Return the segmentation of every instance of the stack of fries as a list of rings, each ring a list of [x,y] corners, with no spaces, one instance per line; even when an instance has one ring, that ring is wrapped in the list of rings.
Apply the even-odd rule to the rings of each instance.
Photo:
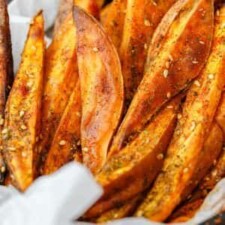
[[[87,166],[104,189],[104,195],[80,220],[100,222],[131,216],[143,216],[154,221],[180,222],[190,219],[200,207],[205,197],[225,174],[225,153],[223,146],[225,135],[225,94],[224,90],[225,80],[225,6],[220,2],[212,0],[115,0],[108,4],[104,4],[103,0],[61,0],[60,7],[55,24],[52,44],[46,49],[44,39],[44,24],[42,12],[37,14],[32,21],[22,56],[20,67],[13,83],[11,47],[6,1],[0,0],[0,75],[1,149],[0,166],[4,185],[11,184],[23,192],[38,176],[52,173],[70,161],[78,161]]]

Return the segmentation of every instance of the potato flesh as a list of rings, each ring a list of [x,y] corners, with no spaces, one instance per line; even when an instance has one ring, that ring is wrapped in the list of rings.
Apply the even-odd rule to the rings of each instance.
[[[40,118],[42,93],[43,81],[44,54],[45,50],[44,37],[44,29],[42,13],[39,13],[34,19],[29,31],[22,57],[22,61],[7,102],[6,109],[4,128],[2,132],[4,156],[11,175],[13,184],[19,189],[23,191],[31,184],[34,178],[35,170],[33,161],[36,160],[35,150],[36,144],[36,139],[39,135],[40,127]]]
[[[201,151],[205,140],[208,135],[210,128],[218,106],[224,84],[224,71],[223,66],[225,58],[224,52],[225,48],[224,42],[225,38],[225,31],[222,26],[224,22],[224,15],[216,18],[216,25],[212,52],[204,69],[199,79],[195,81],[188,93],[187,99],[184,106],[181,120],[179,122],[169,148],[167,157],[162,170],[163,172],[158,176],[152,189],[146,199],[139,208],[135,214],[139,216],[144,216],[155,221],[163,221],[168,218],[168,217],[174,209],[192,190],[187,188],[189,185],[194,176],[195,178],[198,167],[201,162]]]

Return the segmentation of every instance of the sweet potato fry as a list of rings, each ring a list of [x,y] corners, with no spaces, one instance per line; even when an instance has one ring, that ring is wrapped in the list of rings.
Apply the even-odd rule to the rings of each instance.
[[[109,158],[106,164],[100,173],[96,176],[96,180],[100,183],[104,190],[104,194],[102,198],[87,212],[85,216],[90,218],[95,217],[100,213],[111,209],[129,199],[148,188],[159,172],[162,167],[164,154],[171,139],[176,123],[177,114],[179,107],[180,97],[179,97],[172,101],[169,108],[166,107],[146,128],[139,136],[124,149],[120,152]]]
[[[7,102],[6,109],[4,128],[2,132],[3,144],[3,151],[5,159],[15,186],[19,189],[23,191],[30,185],[34,178],[35,168],[33,167],[34,151],[36,143],[36,139],[39,134],[40,128],[40,118],[43,81],[44,55],[45,48],[44,39],[44,29],[42,13],[39,13],[34,19],[29,31],[28,36],[22,56],[22,61],[14,83]]]
[[[115,0],[113,1],[103,9],[100,15],[100,20],[107,34],[108,34],[116,48],[119,50],[120,45],[121,43],[124,25],[124,21],[126,12],[125,12],[127,4],[127,0]]]
[[[223,26],[225,17],[223,16],[217,16],[212,52],[204,69],[200,78],[193,83],[193,85],[189,91],[185,104],[183,108],[182,117],[179,121],[176,130],[169,148],[168,152],[162,171],[158,177],[152,189],[146,199],[139,208],[135,214],[139,216],[144,216],[155,221],[163,221],[168,218],[177,205],[190,194],[194,186],[190,185],[192,178],[195,178],[198,173],[198,168],[201,163],[202,157],[201,152],[203,148],[204,142],[208,135],[220,100],[225,81],[224,73],[225,47],[225,30]],[[200,168],[204,168],[203,163]],[[207,169],[209,165],[205,165]]]
[[[153,41],[150,48],[156,50],[158,44],[160,48],[156,55],[149,51],[144,77],[137,91],[126,115],[114,140],[110,151],[111,155],[118,151],[139,133],[152,118],[152,117],[162,106],[183,89],[199,74],[208,57],[211,47],[211,43],[213,35],[214,21],[214,12],[213,1],[203,0],[178,0],[167,13],[158,27],[156,33],[157,37],[153,37]]]
[[[8,96],[9,90],[12,85],[13,77],[13,69],[12,56],[11,43],[11,39],[9,25],[9,20],[8,16],[7,5],[5,0],[0,0],[0,136],[3,128],[4,116],[4,114],[6,101]],[[6,170],[5,165],[2,154],[0,151],[0,182],[2,182],[4,178],[4,174]],[[2,142],[0,137],[0,140],[1,144],[2,146]]]
[[[37,153],[40,157],[40,160],[36,160],[37,166],[38,168],[42,164],[41,161],[45,161],[46,154],[47,154],[53,139],[61,118],[66,107],[70,96],[73,90],[78,79],[78,75],[76,71],[77,60],[76,55],[76,33],[75,28],[71,14],[68,18],[63,24],[60,28],[60,31],[56,33],[50,46],[46,51],[45,66],[45,74],[44,91],[42,103],[42,123],[44,126],[42,127],[40,139],[37,151]]]
[[[107,151],[113,135],[119,123],[123,105],[123,82],[118,55],[113,45],[95,19],[87,14],[82,10],[76,7],[74,9],[74,18],[77,29],[77,37],[78,43],[77,52],[79,75],[81,91],[82,107],[81,134],[83,159],[84,163],[95,173],[99,171],[104,164],[106,160]]]
[[[158,25],[165,13],[166,13],[176,0],[166,0],[168,1],[161,0],[156,2],[152,1],[144,0],[127,0],[126,15],[125,17],[122,41],[120,48],[120,55],[122,67],[122,72],[124,77],[125,93],[125,103],[128,107],[132,99],[143,76],[144,65],[147,53],[148,43],[152,36],[154,31]]]
[[[59,4],[59,8],[55,23],[54,28],[54,37],[59,31],[60,33],[60,26],[64,23],[66,19],[72,15],[72,11],[73,7],[74,4],[82,8],[89,13],[98,18],[99,18],[99,10],[103,3],[103,1],[101,0],[60,0]]]
[[[62,117],[59,125],[56,132],[45,163],[44,170],[44,174],[49,174],[54,172],[62,166],[69,161],[74,159],[81,162],[82,161],[80,141],[80,135],[81,113],[81,105],[80,86],[79,81],[71,96],[67,106]]]
[[[117,219],[120,219],[128,216],[132,214],[137,206],[138,202],[144,197],[141,195],[137,195],[139,196],[132,198],[134,199],[129,200],[122,205],[118,206],[117,207],[106,212],[102,214],[99,218],[94,220],[93,222],[100,223],[102,223],[110,221]]]
[[[200,154],[200,162],[198,166],[197,172],[192,178],[190,184],[186,189],[189,190],[193,189],[193,185],[195,187],[197,182],[198,183],[206,174],[204,173],[209,171],[208,170],[217,159],[220,153],[221,153],[223,142],[223,133],[219,126],[215,123],[214,123],[209,135],[209,136],[206,140],[203,150]],[[176,210],[174,214],[171,216],[170,221],[176,222],[181,221],[185,222],[184,221],[191,218],[196,212],[197,210],[200,206],[203,201],[205,196],[206,196],[207,190],[202,190],[198,188],[196,192],[194,192],[193,197],[183,205]],[[184,194],[185,197],[188,194]]]

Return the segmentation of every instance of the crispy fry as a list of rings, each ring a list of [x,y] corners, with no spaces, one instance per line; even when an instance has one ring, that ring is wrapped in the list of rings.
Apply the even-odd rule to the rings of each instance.
[[[139,195],[133,198],[134,199],[129,200],[122,205],[108,211],[104,213],[98,218],[93,221],[97,223],[102,223],[117,219],[120,219],[128,216],[132,214],[137,206],[138,202],[144,197],[141,195]]]
[[[198,173],[198,169],[200,162],[203,170],[201,149],[202,151],[204,142],[209,133],[211,125],[217,109],[225,81],[224,75],[225,49],[225,30],[222,25],[224,22],[225,17],[221,15],[217,17],[216,24],[213,47],[212,52],[204,69],[200,78],[194,82],[189,92],[183,109],[182,118],[180,119],[171,143],[168,152],[162,171],[158,177],[152,189],[146,199],[139,208],[136,213],[137,216],[144,216],[155,221],[163,221],[168,218],[177,205],[189,195],[194,187],[194,185],[189,185],[193,178],[195,178]],[[209,164],[204,166],[208,168]]]
[[[46,160],[44,170],[44,174],[49,174],[54,172],[62,166],[69,161],[73,159],[80,162],[82,161],[80,141],[80,134],[81,112],[81,105],[80,86],[79,81],[71,96],[68,104],[62,117],[54,138]]]
[[[74,18],[77,29],[77,34],[78,44],[77,51],[79,74],[81,88],[82,108],[81,135],[83,159],[84,163],[95,173],[103,166],[106,160],[107,151],[113,135],[119,123],[123,105],[123,82],[119,59],[116,51],[114,47],[94,18],[88,15],[76,6],[74,9]]]
[[[14,78],[13,73],[12,51],[11,46],[11,39],[9,25],[9,20],[6,1],[4,0],[0,0],[0,136],[3,128],[4,114],[6,101],[8,96],[10,87],[12,86],[13,78]],[[6,170],[5,165],[1,151],[0,153],[0,181],[1,183],[4,179],[4,174]],[[2,141],[0,137],[0,146],[1,144],[2,146]]]
[[[112,2],[103,9],[100,15],[100,20],[107,34],[108,34],[116,48],[119,49],[121,43],[123,31],[125,15],[126,14],[125,12],[127,4],[127,0],[115,0]]]
[[[219,126],[215,123],[214,123],[209,135],[209,136],[206,140],[203,150],[200,154],[200,162],[198,166],[197,173],[192,178],[190,184],[186,189],[188,190],[193,189],[193,186],[201,180],[206,174],[205,174],[212,165],[212,162],[215,162],[221,152],[222,147],[223,143],[223,133]],[[204,199],[207,193],[207,188],[204,192],[202,188],[198,188],[196,192],[194,193],[192,198],[181,207],[176,210],[174,214],[171,217],[170,222],[171,220],[174,222],[183,221],[183,222],[192,217],[200,206]],[[215,179],[212,179],[214,184],[215,186]],[[202,185],[206,185],[203,182]],[[185,197],[188,194],[184,194]]]
[[[64,23],[60,28],[60,32],[56,34],[51,44],[46,52],[45,65],[45,81],[43,98],[42,103],[42,123],[44,126],[42,127],[40,139],[37,151],[37,154],[41,157],[36,163],[38,167],[43,165],[41,161],[45,161],[45,158],[47,154],[64,111],[67,105],[70,96],[73,90],[78,79],[78,75],[76,72],[77,59],[76,56],[76,33],[73,21],[71,16]],[[43,172],[43,168],[41,168],[41,173]]]
[[[179,108],[180,96],[171,102],[170,107],[163,110],[159,114],[133,142],[120,152],[109,159],[103,169],[96,177],[97,181],[101,184],[104,189],[104,196],[90,209],[86,215],[87,218],[96,217],[98,214],[111,209],[127,200],[148,188],[159,172],[162,167],[164,154],[171,139],[176,123],[177,112]]]
[[[213,1],[203,0],[179,0],[167,13],[158,27],[152,43],[149,52],[144,77],[137,91],[126,115],[114,140],[110,151],[111,155],[123,148],[124,146],[140,132],[158,110],[175,95],[187,86],[193,78],[199,74],[208,57],[211,46],[211,42],[213,34],[213,27],[214,16]],[[153,53],[150,50],[153,49],[155,53],[157,44],[160,48],[154,58],[152,58]],[[158,35],[162,38],[159,40]]]
[[[34,21],[30,28],[22,57],[22,61],[14,83],[7,102],[4,128],[2,132],[3,141],[4,155],[7,165],[13,178],[13,182],[16,187],[21,190],[25,190],[30,185],[34,178],[35,168],[33,167],[34,153],[36,142],[36,138],[39,134],[40,128],[41,97],[42,99],[44,53],[45,49],[44,40],[44,29],[42,13],[39,13],[34,19]]]
[[[148,41],[151,40],[154,31],[158,25],[164,15],[169,9],[176,0],[169,0],[165,1],[163,0],[157,1],[157,5],[154,1],[144,0],[127,0],[126,15],[125,19],[121,46],[120,47],[120,55],[122,67],[122,72],[124,77],[125,93],[125,103],[127,107],[128,107],[132,99],[143,76],[144,65],[147,53],[148,45]]]

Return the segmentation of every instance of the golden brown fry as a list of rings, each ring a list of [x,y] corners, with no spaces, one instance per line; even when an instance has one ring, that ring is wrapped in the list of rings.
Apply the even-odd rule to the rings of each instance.
[[[123,82],[118,55],[113,45],[94,18],[90,16],[80,9],[76,7],[74,9],[74,18],[77,29],[77,34],[78,44],[77,51],[79,74],[81,88],[82,108],[81,134],[82,144],[83,161],[94,173],[98,172],[104,164],[106,160],[107,151],[113,135],[119,123],[123,105]]]
[[[61,119],[60,123],[58,127],[46,160],[44,168],[44,174],[49,174],[56,171],[62,166],[69,161],[73,159],[80,162],[82,161],[80,141],[80,134],[81,112],[81,105],[80,86],[79,81],[71,96],[67,106]]]
[[[111,209],[129,199],[148,188],[159,172],[162,166],[165,153],[172,136],[176,123],[176,119],[180,101],[180,97],[179,97],[172,101],[169,108],[166,107],[146,128],[140,135],[123,150],[109,159],[103,169],[96,177],[98,183],[100,183],[104,189],[104,196],[89,210],[85,216],[88,218],[95,217],[103,212]]]
[[[100,20],[107,34],[108,34],[116,48],[119,49],[121,42],[123,33],[124,21],[126,12],[127,0],[114,0],[102,10],[100,18]]]
[[[12,86],[13,78],[14,78],[13,73],[12,51],[11,46],[11,39],[9,25],[9,20],[6,1],[4,0],[0,0],[0,136],[3,128],[4,114],[6,101],[9,93],[10,87]],[[4,177],[5,169],[6,171],[5,165],[2,154],[0,151],[0,182],[3,181]],[[2,141],[0,137],[0,146],[1,144],[2,146]]]
[[[143,197],[142,195],[137,195],[139,196],[132,198],[134,199],[129,200],[121,205],[120,205],[115,208],[108,211],[104,213],[98,218],[93,221],[97,223],[102,223],[107,222],[113,220],[120,219],[128,216],[134,212],[135,208],[136,208],[138,203]]]
[[[128,107],[132,99],[143,76],[145,62],[146,58],[149,41],[152,37],[154,31],[158,25],[164,15],[169,9],[177,0],[160,0],[156,2],[147,0],[127,0],[126,15],[125,19],[121,46],[120,47],[120,55],[122,67],[122,71],[124,79],[125,91],[125,103],[127,107]]]
[[[157,54],[153,53],[149,50],[145,73],[144,77],[137,91],[126,115],[114,140],[111,150],[111,154],[117,152],[142,130],[156,112],[175,95],[187,86],[193,78],[197,77],[207,59],[211,48],[211,42],[213,34],[213,26],[214,16],[213,0],[179,0],[167,13],[158,27],[156,33],[157,37],[153,37],[153,41],[151,45],[156,47],[150,47],[155,53],[158,44],[160,48],[157,52]],[[160,34],[161,39],[157,38]]]
[[[76,72],[76,65],[77,61],[76,54],[76,33],[74,23],[73,23],[72,14],[63,24],[60,28],[60,31],[56,33],[52,42],[46,52],[45,65],[45,82],[43,98],[42,105],[42,123],[44,126],[42,127],[40,139],[37,151],[37,153],[41,158],[36,163],[38,168],[41,164],[44,165],[39,161],[45,161],[46,154],[47,154],[62,116],[66,107],[70,96],[75,87],[75,85],[78,79],[78,76]],[[42,167],[41,170],[42,173]]]
[[[225,19],[222,15],[217,17],[214,39],[212,52],[204,69],[200,78],[193,83],[193,85],[189,91],[183,110],[182,117],[179,121],[173,138],[169,148],[168,153],[162,171],[158,177],[152,189],[146,199],[139,208],[136,213],[137,216],[144,216],[155,221],[163,221],[168,218],[177,205],[190,194],[194,186],[190,185],[190,181],[195,177],[202,159],[201,156],[201,151],[203,148],[204,141],[208,135],[211,127],[212,122],[216,112],[222,92],[225,81],[224,73],[225,51],[225,30],[223,26]],[[208,169],[208,164],[204,166]],[[201,166],[203,169],[204,165]]]
[[[205,174],[212,165],[213,164],[211,163],[216,161],[221,151],[223,143],[223,133],[219,126],[215,123],[214,123],[210,132],[209,136],[206,140],[203,150],[200,154],[200,158],[200,162],[196,171],[190,182],[189,186],[187,186],[187,190],[193,189],[196,185],[206,174]],[[198,188],[196,192],[194,192],[193,197],[187,202],[176,210],[174,214],[171,215],[170,221],[176,222],[180,221],[186,221],[186,220],[191,218],[196,212],[200,206],[204,199],[204,198],[208,192],[207,191],[207,190],[204,191]],[[184,197],[188,195],[184,193]],[[213,182],[215,186],[215,181]]]
[[[34,178],[35,170],[33,163],[34,157],[34,151],[36,143],[36,138],[39,134],[40,129],[41,97],[42,99],[44,53],[45,49],[44,40],[44,29],[42,13],[39,13],[34,19],[29,31],[27,39],[22,57],[22,61],[14,83],[7,102],[6,109],[4,128],[2,132],[4,153],[5,159],[15,186],[21,190],[25,190],[30,185]]]

